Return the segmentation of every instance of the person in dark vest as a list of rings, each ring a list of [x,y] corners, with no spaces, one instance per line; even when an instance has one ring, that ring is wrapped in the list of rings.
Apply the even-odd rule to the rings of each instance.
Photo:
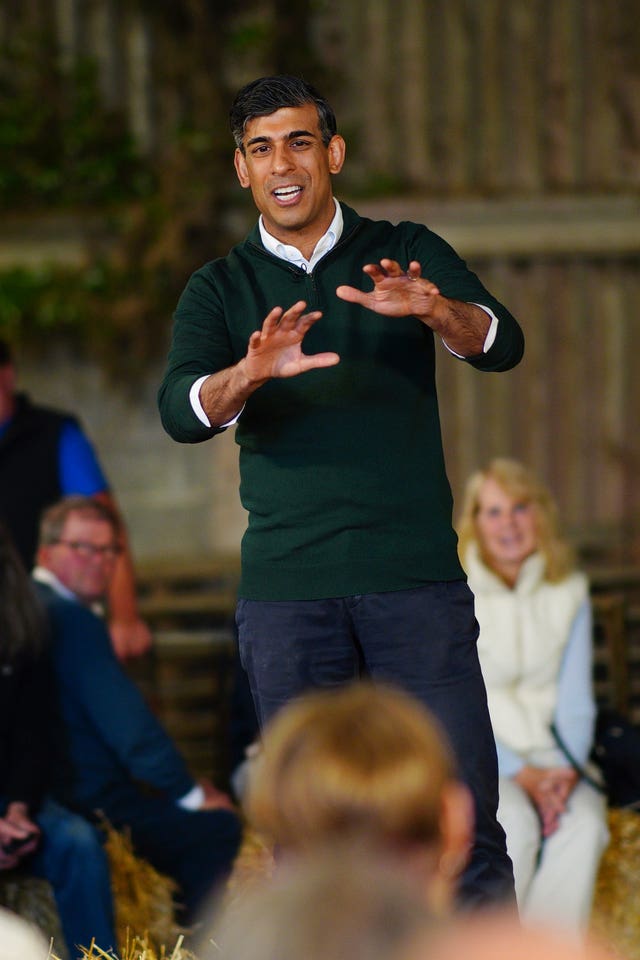
[[[37,543],[39,519],[44,509],[64,496],[72,494],[91,495],[118,509],[95,451],[77,419],[71,413],[33,404],[26,394],[17,390],[15,367],[9,343],[0,339],[0,517],[6,524],[27,570],[33,566]],[[125,529],[122,525],[122,550],[109,596],[110,632],[115,652],[121,658],[143,654],[151,646],[151,635],[147,624],[138,616],[133,565]]]

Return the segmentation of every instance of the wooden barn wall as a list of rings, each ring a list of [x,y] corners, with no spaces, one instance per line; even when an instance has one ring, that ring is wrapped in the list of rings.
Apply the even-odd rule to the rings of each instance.
[[[465,365],[439,357],[439,396],[450,477],[455,491],[460,494],[468,473],[496,455],[516,456],[535,467],[556,493],[566,525],[591,559],[639,560],[638,537],[640,530],[640,438],[638,427],[640,408],[640,384],[631,364],[640,347],[638,308],[640,301],[640,259],[565,257],[520,262],[480,261],[474,266],[519,318],[526,332],[526,356],[520,366],[506,374],[479,374]]]
[[[640,21],[636,0],[353,0],[335,20],[343,27],[330,50],[345,78],[341,113],[360,143],[360,162],[395,181],[443,194],[517,195],[558,191],[637,189],[640,182]]]
[[[523,323],[527,339],[526,361],[509,375],[481,375],[443,355],[439,364],[440,403],[451,481],[457,496],[468,472],[496,453],[515,455],[537,467],[556,493],[569,526],[586,545],[601,540],[618,559],[639,559],[640,497],[640,385],[636,369],[640,348],[640,206],[640,19],[636,0],[325,0],[314,3],[313,38],[327,73],[349,148],[347,171],[338,188],[362,208],[367,188],[379,190],[376,211],[416,210],[411,219],[429,219],[429,207],[437,204],[444,226],[466,228],[461,251]],[[160,41],[146,17],[116,0],[11,1],[0,4],[0,30],[12,29],[10,14],[49,20],[64,58],[90,53],[98,59],[105,100],[125,107],[142,149],[155,150],[178,106],[155,102],[154,53]],[[552,235],[527,243],[536,206],[561,198],[566,219],[575,229],[557,244]],[[222,67],[238,84],[256,75],[250,56],[240,54]],[[270,17],[272,3],[238,3],[238,17]],[[508,220],[517,241],[514,245],[491,242],[491,227],[502,228]],[[594,205],[581,233],[580,211],[593,200]],[[473,218],[479,200],[482,217]]]
[[[556,191],[631,191],[640,185],[640,19],[636,0],[317,0],[312,3],[312,40],[326,69],[326,80],[351,146],[350,159],[364,179],[377,176],[402,189],[411,186],[441,195],[519,195]],[[63,63],[88,54],[97,60],[103,95],[109,104],[123,106],[144,149],[159,142],[179,111],[180,91],[158,104],[156,52],[163,48],[157,20],[140,13],[145,5],[114,0],[0,0],[0,35],[15,32],[17,24],[44,25],[57,39]],[[263,66],[248,46],[245,54],[234,48],[219,65],[232,86],[251,78]],[[245,1],[234,6],[238,24],[273,26],[276,0]]]

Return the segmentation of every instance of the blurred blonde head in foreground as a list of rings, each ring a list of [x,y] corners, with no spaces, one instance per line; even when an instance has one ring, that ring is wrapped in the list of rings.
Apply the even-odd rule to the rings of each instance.
[[[287,862],[269,883],[254,888],[216,915],[196,949],[197,960],[622,960],[595,943],[584,943],[541,928],[523,927],[513,912],[505,912],[443,917],[432,913],[412,878],[396,859],[357,843],[314,851],[312,855]]]
[[[450,907],[458,877],[467,862],[472,838],[472,803],[468,790],[456,778],[452,756],[442,731],[421,704],[398,690],[364,681],[344,687],[306,694],[283,709],[266,728],[260,756],[250,781],[246,806],[250,823],[284,856],[309,854],[331,844],[357,841],[375,846],[387,857],[394,857],[409,871],[433,911]]]
[[[198,960],[387,960],[409,946],[437,922],[430,917],[422,897],[406,872],[399,870],[397,862],[356,843],[347,847],[329,847],[304,858],[287,861],[269,882],[251,889],[217,915],[196,948]]]

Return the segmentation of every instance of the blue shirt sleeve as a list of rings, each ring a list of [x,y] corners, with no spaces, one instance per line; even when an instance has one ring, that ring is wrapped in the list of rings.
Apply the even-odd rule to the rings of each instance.
[[[64,425],[60,434],[59,455],[59,470],[60,482],[63,495],[80,494],[89,496],[106,491],[109,486],[92,445],[77,423],[69,419]]]
[[[514,751],[496,739],[496,746],[498,762],[499,777],[512,778],[522,769],[526,762]]]
[[[572,625],[570,635],[561,666],[558,687],[558,698],[555,716],[555,722],[561,737],[574,758],[581,765],[587,762],[592,743],[596,710],[592,684],[592,613],[590,601],[586,598],[578,611]]]
[[[570,629],[570,633],[561,664],[558,680],[558,697],[554,720],[561,737],[574,758],[581,765],[586,764],[592,743],[596,709],[592,687],[592,614],[590,601],[587,597],[578,610]],[[526,763],[521,757],[501,742],[496,741],[499,775],[505,777],[514,777]]]

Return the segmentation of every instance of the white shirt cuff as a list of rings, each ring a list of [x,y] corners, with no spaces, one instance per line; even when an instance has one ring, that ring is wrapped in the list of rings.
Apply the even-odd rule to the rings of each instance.
[[[493,344],[497,335],[498,319],[491,309],[482,304],[473,303],[489,315],[491,322],[483,346],[483,353],[487,353]],[[462,355],[458,354],[449,347],[444,339],[442,341],[444,345],[451,354],[461,359],[466,359]]]
[[[189,398],[192,409],[200,421],[207,427],[211,427],[211,424],[202,406],[199,396],[200,389],[205,380],[211,375],[204,375],[194,382],[191,387],[189,393]],[[244,403],[241,408],[235,416],[220,426],[220,430],[236,423],[244,409]]]
[[[197,784],[188,792],[188,793],[176,801],[177,805],[183,809],[193,811],[201,809],[205,800],[205,795],[203,787]]]

